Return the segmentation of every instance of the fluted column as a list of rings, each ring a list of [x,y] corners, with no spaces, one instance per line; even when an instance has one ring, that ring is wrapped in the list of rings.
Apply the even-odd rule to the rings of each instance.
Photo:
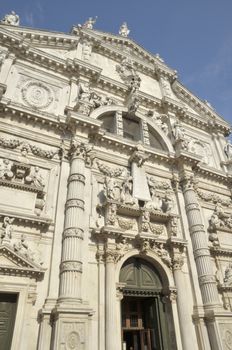
[[[205,306],[220,305],[218,294],[215,277],[214,274],[209,250],[208,245],[207,235],[204,229],[199,206],[197,196],[193,187],[193,181],[191,177],[188,178],[184,178],[182,182],[183,188],[183,193],[185,202],[185,206],[188,220],[190,234],[192,242],[194,258],[195,259],[198,275],[199,283],[201,291],[203,303]]]
[[[62,245],[62,254],[60,268],[60,280],[59,301],[81,301],[81,289],[82,267],[82,255],[81,257],[83,234],[83,220],[84,208],[85,166],[85,154],[86,156],[84,145],[75,141],[72,143],[71,154],[70,173],[68,181],[67,199],[65,209],[65,218]]]
[[[106,297],[106,323],[105,327],[106,333],[106,350],[119,350],[117,344],[118,338],[117,340],[118,333],[115,331],[116,327],[117,316],[116,309],[116,295],[115,272],[115,257],[113,252],[107,251],[106,254],[106,289],[105,293]]]

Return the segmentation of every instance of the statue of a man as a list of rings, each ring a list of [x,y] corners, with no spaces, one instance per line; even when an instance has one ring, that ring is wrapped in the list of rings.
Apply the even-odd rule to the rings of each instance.
[[[8,25],[19,26],[19,21],[20,23],[19,16],[13,11],[12,10],[10,14],[6,14],[4,18],[0,22]]]
[[[119,31],[119,35],[124,36],[122,37],[127,37],[129,35],[130,31],[127,26],[127,24],[128,23],[124,22],[123,23],[120,27]]]
[[[95,19],[91,17],[87,20],[86,21],[83,25],[82,27],[85,28],[89,29],[93,29],[93,25],[94,25],[97,19],[97,17],[96,15]]]
[[[180,140],[185,138],[185,131],[184,129],[179,121],[176,121],[173,127],[173,135],[175,139],[176,140]]]
[[[230,160],[232,159],[232,145],[229,139],[224,148],[224,151],[229,161]]]

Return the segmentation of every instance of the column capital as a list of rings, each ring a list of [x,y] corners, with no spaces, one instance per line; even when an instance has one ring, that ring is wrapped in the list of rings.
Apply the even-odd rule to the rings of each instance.
[[[82,159],[83,160],[88,163],[90,160],[90,152],[92,151],[93,147],[93,146],[83,142],[75,138],[73,138],[71,142],[69,153],[69,155],[71,159],[72,160],[76,158]]]

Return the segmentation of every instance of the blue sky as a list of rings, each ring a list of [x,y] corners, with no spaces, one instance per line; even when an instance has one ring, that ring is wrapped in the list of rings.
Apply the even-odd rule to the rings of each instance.
[[[73,24],[82,23],[89,17],[99,16],[94,28],[116,34],[123,21],[127,21],[129,27],[131,31],[130,37],[153,54],[159,53],[168,65],[178,71],[179,80],[195,94],[202,99],[207,99],[220,115],[232,123],[232,0],[119,0],[115,1],[107,0],[6,0],[0,6],[0,17],[14,9],[20,17],[21,25],[64,32],[69,32]]]

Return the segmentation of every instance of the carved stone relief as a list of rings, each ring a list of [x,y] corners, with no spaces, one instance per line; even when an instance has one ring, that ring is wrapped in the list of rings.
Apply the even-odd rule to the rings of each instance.
[[[0,136],[0,147],[11,149],[14,149],[18,148],[21,152],[23,156],[26,156],[29,151],[33,154],[43,158],[51,159],[57,155],[59,156],[60,152],[60,149],[54,150],[43,149],[38,146],[34,144],[28,143],[24,141],[17,139],[8,139]]]
[[[193,139],[189,141],[188,146],[188,151],[202,157],[202,163],[209,165],[213,165],[212,152],[209,145],[199,140],[198,140]]]
[[[164,135],[168,135],[168,134],[167,115],[156,112],[156,110],[149,110],[147,114],[147,117],[152,119],[152,121],[166,134]]]
[[[90,59],[92,51],[92,45],[89,41],[85,40],[84,40],[82,44],[82,59],[86,61],[88,61]]]
[[[116,66],[116,69],[119,74],[121,78],[124,82],[130,89],[131,90],[136,91],[139,89],[141,81],[141,79],[137,73],[135,69],[135,65],[134,64],[130,59],[126,58],[124,58],[121,63],[121,64]]]
[[[54,93],[51,88],[43,83],[42,82],[29,80],[23,85],[21,90],[22,96],[23,101],[28,105],[36,109],[45,109],[49,107],[53,101],[54,101],[55,97]]]
[[[75,100],[74,99],[75,104],[74,109],[75,110],[87,116],[95,109],[102,106],[108,106],[113,104],[117,104],[116,100],[110,97],[105,95],[101,95],[95,92],[91,87],[89,82],[80,82],[78,86],[78,94]]]
[[[16,218],[4,217],[2,226],[0,230],[1,236],[0,245],[2,245],[7,244],[7,245],[12,247],[13,251],[14,251],[21,256],[26,258],[29,261],[34,262],[40,265],[44,264],[43,263],[40,258],[40,254],[38,251],[30,249],[24,234],[21,235],[20,239],[16,239],[12,236],[15,230],[13,223],[15,219]]]

